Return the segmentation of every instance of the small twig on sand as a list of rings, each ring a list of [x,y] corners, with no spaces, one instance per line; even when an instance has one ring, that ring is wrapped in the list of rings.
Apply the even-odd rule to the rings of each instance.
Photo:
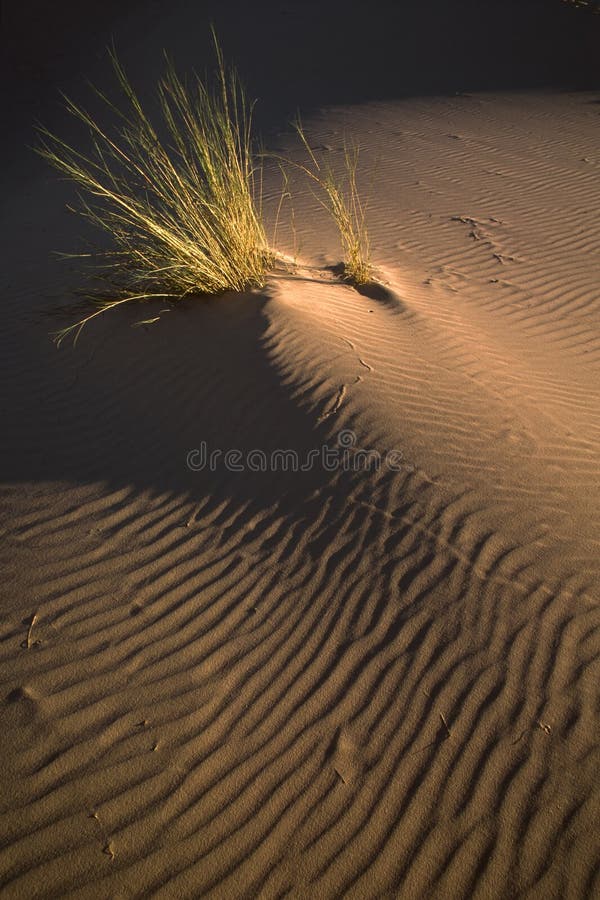
[[[32,646],[31,635],[32,637],[32,630],[37,619],[38,614],[36,610],[32,617],[29,625],[25,642],[21,645],[26,649],[30,649]]]
[[[447,738],[451,738],[451,732],[446,719],[443,713],[439,713],[442,722],[445,729]]]

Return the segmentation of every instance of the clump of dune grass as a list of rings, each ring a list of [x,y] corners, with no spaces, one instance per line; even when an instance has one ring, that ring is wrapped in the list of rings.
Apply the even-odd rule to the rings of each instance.
[[[370,260],[370,246],[366,223],[366,205],[361,201],[357,184],[357,172],[359,156],[359,149],[344,142],[344,167],[342,176],[337,176],[329,164],[320,163],[309,143],[299,118],[292,124],[309,156],[309,164],[293,163],[318,185],[322,196],[316,197],[333,219],[338,229],[343,249],[344,275],[347,280],[356,285],[363,285],[372,281],[372,268]]]
[[[262,221],[261,181],[252,153],[252,112],[235,70],[225,67],[222,53],[213,32],[217,64],[215,81],[212,87],[195,75],[190,85],[181,81],[170,63],[158,86],[160,134],[145,112],[114,51],[109,53],[124,103],[119,107],[100,91],[93,88],[109,114],[110,129],[65,96],[68,110],[86,127],[91,139],[91,150],[84,154],[41,126],[38,153],[81,188],[79,213],[112,237],[113,249],[102,255],[102,279],[112,287],[93,296],[97,309],[55,335],[57,345],[71,333],[75,341],[86,324],[107,310],[130,301],[156,299],[176,300],[195,294],[217,294],[228,290],[241,291],[262,285],[273,262]]]

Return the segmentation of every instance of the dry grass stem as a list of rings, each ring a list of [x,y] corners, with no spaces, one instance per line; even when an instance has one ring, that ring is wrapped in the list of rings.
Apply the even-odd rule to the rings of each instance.
[[[298,118],[293,125],[309,157],[309,164],[291,163],[302,171],[320,188],[323,199],[317,198],[333,219],[338,229],[343,249],[345,277],[353,284],[364,285],[372,280],[372,268],[370,260],[370,246],[366,223],[366,205],[360,198],[357,182],[357,174],[359,155],[359,149],[344,142],[344,173],[342,178],[336,176],[331,166],[319,161],[306,136],[301,122]]]

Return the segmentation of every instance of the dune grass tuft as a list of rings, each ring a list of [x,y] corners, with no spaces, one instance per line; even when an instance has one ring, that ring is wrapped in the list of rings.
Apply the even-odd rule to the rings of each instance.
[[[309,157],[310,164],[293,163],[321,188],[324,199],[319,201],[332,217],[338,229],[344,254],[344,274],[347,280],[356,285],[363,285],[372,281],[372,268],[370,260],[370,246],[365,216],[366,208],[359,195],[357,183],[357,173],[359,154],[359,147],[344,145],[344,173],[341,179],[336,175],[330,165],[320,164],[306,137],[301,121],[297,119],[293,125]]]
[[[110,55],[124,102],[122,109],[95,87],[94,91],[107,109],[113,125],[108,130],[82,108],[65,97],[67,108],[88,130],[92,149],[86,156],[41,126],[38,153],[82,189],[81,206],[77,211],[112,237],[114,248],[103,255],[102,278],[111,289],[92,296],[99,308],[55,335],[57,345],[70,333],[76,340],[84,326],[101,313],[123,303],[156,298],[175,300],[194,294],[217,294],[228,290],[241,291],[263,285],[273,259],[262,222],[261,180],[252,153],[252,112],[235,70],[225,67],[222,53],[213,31],[217,63],[215,83],[209,86],[196,75],[189,86],[180,80],[170,63],[158,86],[161,134],[154,129],[113,50]]]

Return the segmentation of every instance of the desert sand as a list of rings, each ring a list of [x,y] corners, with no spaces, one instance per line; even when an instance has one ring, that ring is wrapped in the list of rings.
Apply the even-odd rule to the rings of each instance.
[[[276,243],[295,265],[273,274],[264,290],[245,295],[122,308],[90,324],[74,349],[65,342],[58,352],[48,336],[78,285],[78,265],[49,259],[51,249],[70,249],[81,225],[63,208],[70,191],[36,160],[14,158],[2,212],[7,224],[2,328],[4,432],[1,497],[0,740],[2,771],[0,876],[5,898],[62,897],[592,897],[600,892],[598,701],[600,646],[600,267],[599,94],[532,86],[313,105],[303,119],[312,146],[338,166],[347,134],[361,146],[360,171],[378,285],[361,293],[335,278],[340,252],[337,235],[301,179],[282,211]],[[271,228],[281,185],[276,165],[266,164],[265,209]],[[273,151],[300,154],[284,119],[268,136]],[[202,449],[238,452],[232,469],[221,455],[202,468]],[[286,467],[273,463],[273,451],[291,454]]]

